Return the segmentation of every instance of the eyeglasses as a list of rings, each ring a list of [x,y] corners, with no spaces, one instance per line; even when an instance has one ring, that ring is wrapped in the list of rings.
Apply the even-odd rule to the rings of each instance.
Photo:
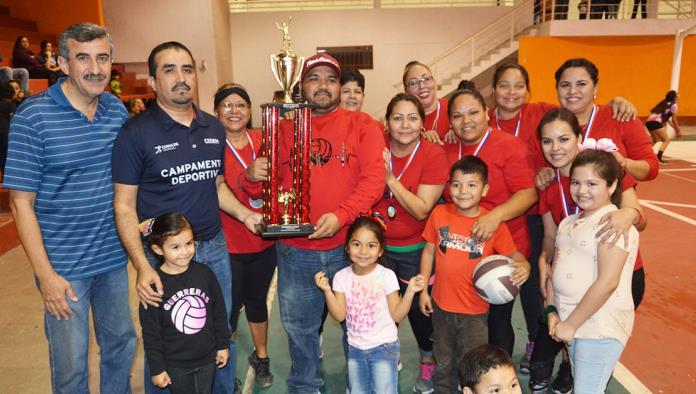
[[[225,112],[231,112],[235,108],[240,112],[247,112],[249,109],[249,105],[245,103],[233,103],[228,102],[221,104],[221,109]]]
[[[419,87],[422,83],[425,86],[429,86],[433,84],[434,78],[431,76],[425,76],[423,77],[409,80],[406,84],[407,88],[411,89]]]

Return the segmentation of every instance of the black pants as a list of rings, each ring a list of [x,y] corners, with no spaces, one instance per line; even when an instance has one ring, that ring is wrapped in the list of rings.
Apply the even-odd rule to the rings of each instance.
[[[241,305],[245,305],[245,313],[248,321],[252,323],[262,323],[268,321],[268,314],[266,302],[268,291],[277,263],[276,246],[272,246],[260,252],[243,254],[230,254],[232,277],[232,299],[233,303],[231,323],[232,331],[236,331]]]
[[[631,19],[636,19],[637,14],[638,10],[638,6],[639,8],[640,6],[642,19],[647,19],[647,0],[634,0],[633,8],[632,10]]]
[[[168,367],[167,370],[172,382],[168,387],[171,394],[210,394],[212,391],[213,380],[215,372],[216,364],[213,362],[205,366],[193,368],[184,368]]]

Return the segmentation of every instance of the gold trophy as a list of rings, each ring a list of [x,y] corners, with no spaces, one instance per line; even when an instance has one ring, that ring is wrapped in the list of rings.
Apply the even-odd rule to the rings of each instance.
[[[282,50],[277,54],[270,54],[271,69],[276,80],[284,92],[284,103],[292,104],[292,90],[299,80],[300,74],[304,64],[304,57],[298,57],[293,50],[289,34],[289,26],[293,17],[289,17],[287,22],[280,24],[276,22],[277,28],[283,32]]]
[[[289,33],[290,16],[287,22],[275,24],[283,33],[282,49],[279,53],[270,55],[271,69],[276,80],[283,90],[284,94],[282,102],[269,103],[261,105],[263,122],[262,135],[262,155],[269,159],[269,177],[263,186],[263,213],[264,223],[259,227],[263,237],[282,237],[305,236],[314,232],[314,227],[310,222],[309,192],[310,186],[311,109],[316,105],[305,103],[294,103],[292,99],[292,91],[299,79],[305,58],[297,56],[292,48]],[[280,123],[280,110],[294,111],[293,121],[294,123],[293,132],[281,136]],[[280,155],[290,155],[282,159],[290,164],[292,180],[286,179],[284,183],[291,185],[284,190],[280,178]],[[291,152],[280,152],[280,138],[293,138]]]

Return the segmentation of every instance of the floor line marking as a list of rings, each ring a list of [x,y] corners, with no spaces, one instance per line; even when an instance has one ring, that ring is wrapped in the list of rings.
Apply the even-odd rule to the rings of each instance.
[[[270,319],[273,302],[276,295],[277,289],[277,277],[278,273],[277,268],[274,270],[274,274],[268,290],[266,302],[268,312],[268,316],[269,328],[270,326]],[[255,374],[253,369],[250,365],[247,370],[246,377],[244,382],[244,386],[242,390],[242,394],[252,394],[254,389],[255,383]],[[252,343],[253,341],[253,335],[252,337]],[[267,342],[268,345],[268,339]]]
[[[675,178],[687,181],[687,182],[696,183],[696,180],[694,180],[687,178],[675,175],[668,173],[663,174],[666,176],[670,176]]]
[[[613,374],[614,378],[630,393],[634,394],[639,393],[641,394],[646,393],[652,393],[652,391],[646,386],[632,373],[619,361],[614,369]]]
[[[696,208],[696,205],[692,204],[687,204],[668,202],[663,201],[647,200],[640,200],[641,202],[645,202],[653,204],[668,206],[680,207],[689,208]]]
[[[683,172],[696,171],[696,168],[681,168],[679,169],[660,169],[660,173],[679,172]]]
[[[673,212],[663,208],[651,203],[644,200],[639,200],[640,204],[651,209],[664,214],[671,217],[685,222],[694,226],[696,226],[696,220],[687,217]]]

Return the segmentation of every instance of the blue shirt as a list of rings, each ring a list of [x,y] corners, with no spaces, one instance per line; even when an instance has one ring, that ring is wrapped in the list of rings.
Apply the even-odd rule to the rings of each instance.
[[[70,281],[93,276],[124,267],[127,262],[126,256],[115,229],[113,205],[113,188],[111,176],[111,155],[114,139],[128,115],[124,105],[115,97],[109,93],[100,94],[95,116],[92,123],[69,103],[61,88],[64,78],[47,90],[25,100],[11,119],[8,156],[3,186],[9,189],[37,193],[34,207],[49,260],[56,272]],[[36,245],[24,245],[26,249]]]
[[[112,162],[114,182],[138,186],[137,203],[137,213],[140,221],[171,212],[180,212],[188,219],[198,240],[206,241],[215,237],[221,230],[221,225],[216,183],[216,176],[222,174],[224,160],[225,132],[221,123],[214,117],[194,107],[195,117],[189,127],[176,122],[155,103],[147,110],[126,123],[115,141]]]

